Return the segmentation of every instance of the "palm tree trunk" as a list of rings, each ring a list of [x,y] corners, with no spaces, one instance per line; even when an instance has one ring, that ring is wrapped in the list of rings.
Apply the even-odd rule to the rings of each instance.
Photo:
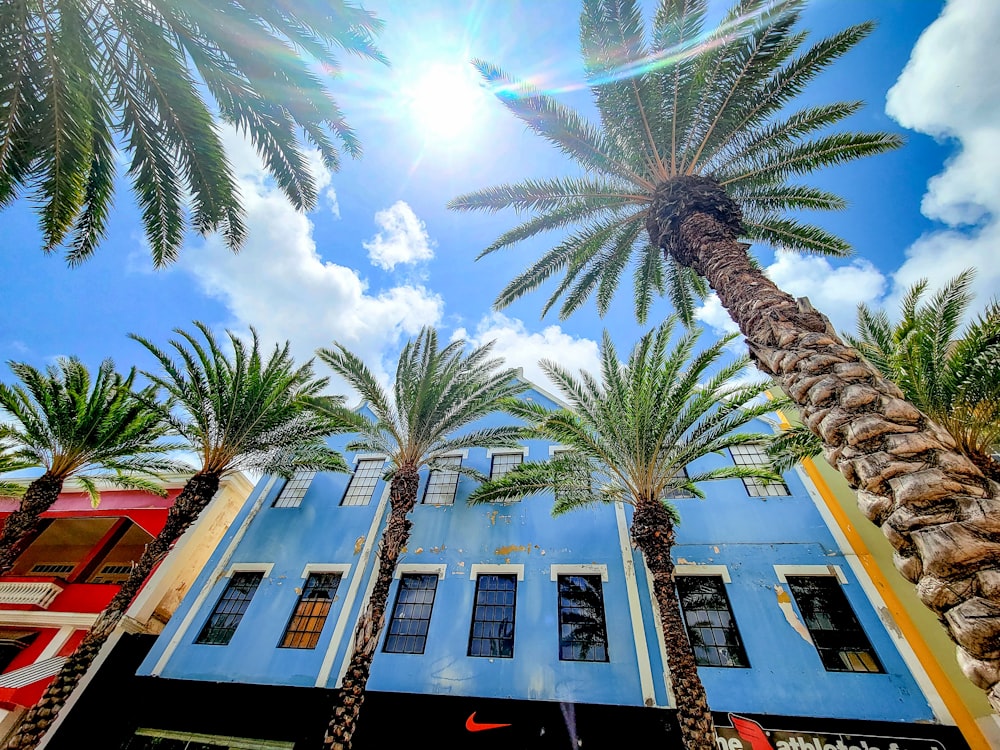
[[[13,566],[17,558],[31,541],[40,523],[40,515],[51,507],[56,501],[63,487],[64,479],[47,472],[31,482],[20,502],[20,507],[6,518],[0,537],[0,575],[6,575]]]
[[[703,202],[671,226],[651,219],[664,214],[653,208],[649,225],[652,239],[682,263],[706,278],[741,331],[760,369],[774,378],[801,409],[804,423],[825,442],[824,456],[857,490],[859,508],[880,527],[895,549],[894,563],[903,576],[917,585],[918,597],[937,614],[958,647],[958,660],[967,677],[986,692],[995,711],[1000,709],[1000,487],[986,479],[969,459],[957,451],[953,437],[904,399],[901,392],[838,338],[828,320],[803,300],[797,301],[777,287],[750,261],[744,246],[737,241],[738,226],[729,210],[718,212]],[[732,201],[723,193],[719,201]]]
[[[29,750],[36,747],[124,615],[155,566],[166,556],[172,545],[196,519],[216,494],[220,483],[220,475],[213,473],[197,473],[189,479],[168,512],[167,521],[160,533],[146,548],[125,582],[48,687],[39,702],[25,715],[16,733],[9,742],[7,750]]]
[[[397,470],[390,485],[390,514],[381,540],[376,577],[371,595],[358,621],[355,631],[352,656],[335,700],[331,718],[324,741],[324,746],[333,750],[350,750],[358,719],[365,695],[365,690],[380,634],[384,625],[388,594],[398,559],[409,538],[412,522],[407,518],[416,503],[419,477],[415,468]]]
[[[686,750],[713,750],[716,746],[714,726],[705,691],[699,677],[693,651],[681,619],[680,608],[673,575],[674,569],[671,553],[675,538],[672,518],[660,502],[650,501],[637,505],[632,521],[631,534],[633,542],[641,552],[653,578],[654,595],[658,605],[671,681],[676,702],[682,741]]]

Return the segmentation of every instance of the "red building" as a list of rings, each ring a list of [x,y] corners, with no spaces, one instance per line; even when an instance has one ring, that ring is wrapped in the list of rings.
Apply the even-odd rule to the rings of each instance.
[[[8,574],[0,577],[0,741],[14,728],[20,715],[37,701],[62,664],[119,589],[146,546],[164,527],[168,510],[183,485],[185,477],[177,476],[164,481],[168,496],[161,498],[146,492],[103,488],[98,508],[93,508],[88,494],[69,486],[45,515],[39,531]],[[253,486],[242,474],[227,478],[217,496],[198,522],[181,538],[144,587],[129,610],[123,628],[132,632],[159,633]],[[17,508],[17,501],[0,498],[0,520]]]

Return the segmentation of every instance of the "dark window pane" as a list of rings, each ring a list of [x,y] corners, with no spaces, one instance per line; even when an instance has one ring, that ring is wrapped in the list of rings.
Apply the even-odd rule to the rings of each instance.
[[[862,628],[836,578],[832,576],[787,576],[786,580],[826,671],[877,672],[884,671],[870,642]]]
[[[740,638],[722,578],[717,576],[677,576],[676,584],[688,637],[694,650],[696,663],[700,666],[748,667],[749,663]]]
[[[734,463],[738,466],[762,466],[771,462],[762,445],[750,444],[732,446],[730,450]],[[784,482],[769,482],[753,478],[743,478],[742,480],[749,495],[753,497],[787,496],[791,494]]]
[[[558,596],[560,635],[560,660],[608,662],[607,639],[601,577],[593,575],[565,575],[558,577]]]
[[[195,642],[200,644],[225,645],[229,643],[247,608],[263,576],[262,572],[240,572],[233,575],[209,618]]]
[[[482,574],[477,577],[475,606],[468,655],[475,656],[513,658],[515,611],[516,575],[506,575]]]
[[[426,638],[438,581],[438,574],[404,574],[401,578],[383,649],[386,652],[423,654],[425,649]]]
[[[315,573],[309,575],[278,647],[286,648],[314,649],[317,644],[340,583],[342,576],[338,573]]]

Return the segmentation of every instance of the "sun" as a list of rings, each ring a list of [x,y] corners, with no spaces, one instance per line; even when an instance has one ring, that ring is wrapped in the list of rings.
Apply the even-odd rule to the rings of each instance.
[[[416,130],[426,136],[442,138],[453,138],[469,135],[473,133],[486,102],[485,92],[476,79],[472,65],[438,64],[429,65],[426,70],[417,76],[407,93],[408,110]]]

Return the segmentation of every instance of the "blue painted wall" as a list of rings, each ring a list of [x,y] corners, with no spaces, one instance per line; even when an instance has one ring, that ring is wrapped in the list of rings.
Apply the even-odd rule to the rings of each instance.
[[[625,545],[613,506],[596,507],[552,519],[550,498],[541,497],[504,505],[470,507],[464,502],[475,481],[462,477],[454,506],[416,506],[412,537],[399,563],[445,565],[444,578],[439,582],[424,655],[377,653],[368,686],[375,690],[630,705],[669,705],[661,648],[641,557]],[[933,713],[796,471],[785,476],[791,497],[750,498],[740,480],[720,480],[703,486],[707,500],[677,499],[682,518],[674,560],[679,564],[725,565],[732,580],[726,587],[750,662],[750,669],[700,667],[711,707],[717,711],[899,721],[934,721]],[[328,685],[335,686],[371,576],[375,554],[363,554],[384,519],[386,486],[380,481],[368,506],[340,507],[348,476],[318,475],[298,508],[270,507],[284,482],[263,480],[139,671],[171,678],[304,686],[316,685],[324,659],[333,666]],[[887,672],[883,674],[825,672],[814,647],[792,628],[778,604],[774,565],[838,566],[849,582],[842,587]],[[550,565],[606,565],[608,580],[603,584],[609,643],[609,663],[559,662],[558,658],[557,596]],[[523,564],[525,577],[518,583],[514,659],[491,659],[466,656],[475,586],[470,574],[473,564]],[[302,584],[306,564],[350,564],[316,650],[277,649]],[[193,643],[222,592],[232,566],[271,565],[228,647]],[[487,450],[472,449],[463,463],[489,473]],[[527,460],[548,458],[549,444],[529,440]],[[691,470],[731,464],[729,454],[702,458]],[[639,610],[629,606],[628,574],[634,566]],[[632,627],[639,628],[649,656],[637,650]],[[546,395],[532,389],[525,395],[552,407]],[[495,414],[478,426],[498,423],[510,418]],[[763,423],[751,426],[756,431],[770,429]],[[341,637],[332,643],[339,624]]]

